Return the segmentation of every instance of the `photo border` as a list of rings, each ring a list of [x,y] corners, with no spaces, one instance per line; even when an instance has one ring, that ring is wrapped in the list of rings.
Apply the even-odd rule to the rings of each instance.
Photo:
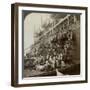
[[[61,6],[57,5],[52,5],[38,4],[21,3],[14,3],[16,4],[12,4],[11,7],[11,85],[15,87],[28,86],[33,86],[48,85],[52,85],[61,84],[65,84],[80,83],[87,83],[88,81],[88,77],[87,66],[88,68],[87,63],[87,58],[88,50],[87,52],[88,46],[88,37],[87,39],[88,35],[87,37],[88,33],[87,35],[88,32],[87,27],[88,27],[87,23],[88,17],[87,13],[88,15],[88,8],[86,7],[69,6],[65,6],[59,5]],[[85,10],[85,17],[86,15],[85,20],[85,33],[86,31],[85,36],[85,40],[86,38],[85,43],[85,47],[86,45],[85,50],[85,61],[86,61],[85,65],[86,63],[85,67],[86,71],[85,69],[85,80],[81,81],[74,81],[56,82],[42,83],[28,84],[18,84],[18,78],[19,80],[18,73],[18,48],[19,50],[18,45],[18,7],[21,6],[25,7],[24,6],[26,7],[27,6],[30,7],[28,6],[36,7],[40,7],[51,8],[55,8],[70,9]]]

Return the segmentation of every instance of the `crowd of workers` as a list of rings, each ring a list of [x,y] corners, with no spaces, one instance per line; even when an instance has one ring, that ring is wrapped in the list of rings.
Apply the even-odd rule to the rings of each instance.
[[[65,67],[68,62],[68,64],[72,63],[73,55],[73,47],[74,49],[73,44],[73,32],[72,30],[68,30],[68,31],[61,32],[55,35],[51,41],[49,43],[45,44],[42,43],[38,49],[39,50],[35,51],[35,56],[33,57],[34,59],[31,64],[32,65],[34,66],[34,69],[43,70],[52,70],[56,68],[61,68]]]

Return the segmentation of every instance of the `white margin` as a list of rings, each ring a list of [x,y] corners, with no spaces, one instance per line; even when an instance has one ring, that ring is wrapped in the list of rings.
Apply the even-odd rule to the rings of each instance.
[[[18,78],[19,76],[18,80],[18,83],[21,84],[29,84],[40,83],[55,82],[59,82],[76,81],[85,80],[85,11],[83,10],[67,9],[62,9],[48,8],[33,7],[23,7],[19,6],[18,9],[18,16],[19,20],[18,23],[19,21],[18,26],[19,26],[18,29],[18,33],[19,37],[18,44],[19,49],[18,52]],[[39,78],[41,77],[37,78],[33,77],[34,78],[26,78],[22,79],[22,10],[31,10],[35,11],[33,10],[38,11],[48,11],[52,12],[50,11],[57,12],[62,12],[81,13],[81,21],[80,34],[81,36],[80,37],[81,41],[80,46],[81,44],[80,48],[81,46],[81,51],[79,52],[81,52],[80,56],[81,64],[81,75],[77,75],[63,76],[59,76],[59,79],[57,76],[49,77],[43,77]]]

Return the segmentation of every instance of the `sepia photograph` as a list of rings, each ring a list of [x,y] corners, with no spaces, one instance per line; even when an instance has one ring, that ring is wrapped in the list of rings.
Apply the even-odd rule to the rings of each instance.
[[[23,11],[23,15],[24,31],[24,77],[34,77],[49,76],[53,76],[74,75],[79,75],[80,73],[80,14],[61,13],[49,13],[39,12]]]
[[[52,85],[56,84],[73,83],[82,83],[87,82],[87,7],[62,6],[48,5],[28,4],[23,4],[17,3],[13,5],[12,6],[12,85],[15,86],[27,86],[32,85],[30,86],[39,85]]]

